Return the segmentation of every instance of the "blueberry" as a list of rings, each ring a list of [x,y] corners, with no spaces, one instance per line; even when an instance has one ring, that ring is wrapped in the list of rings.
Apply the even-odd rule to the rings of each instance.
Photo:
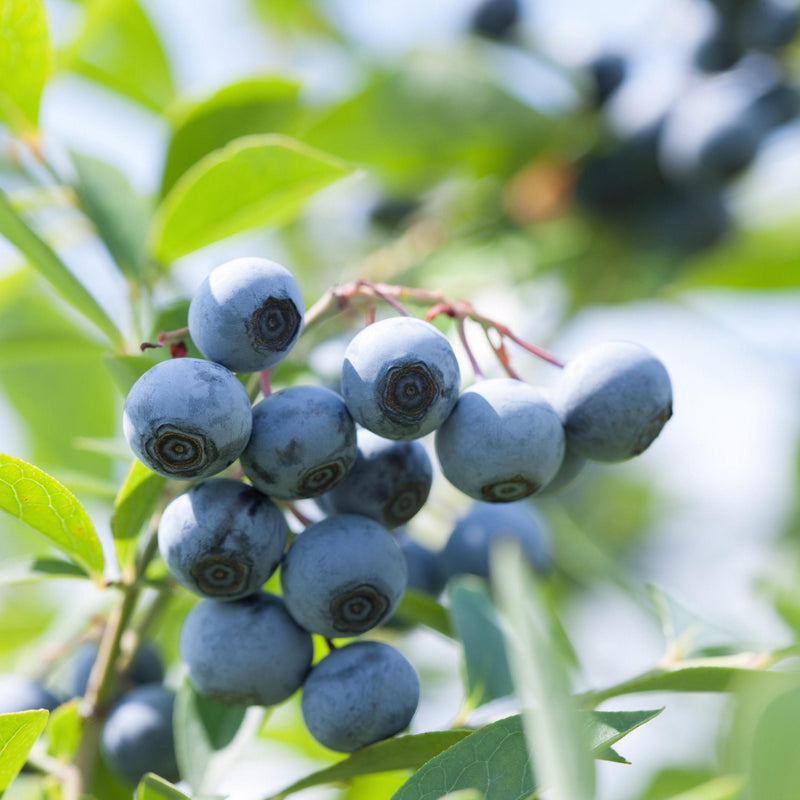
[[[425,449],[418,441],[396,441],[385,439],[361,427],[357,433],[358,449],[355,462],[351,470],[335,488],[319,497],[316,502],[328,513],[353,513],[371,517],[390,530],[407,522],[421,509],[427,499],[432,484],[432,465]]]
[[[313,651],[311,636],[293,621],[281,599],[264,591],[241,600],[225,602],[207,599],[200,601],[188,614],[180,634],[180,655],[187,668],[190,681],[196,690],[221,702],[236,705],[274,705],[287,699],[300,687],[310,668]]]
[[[367,326],[352,339],[346,350],[342,376],[342,392],[350,413],[357,422],[378,435],[397,440],[416,439],[434,430],[447,418],[457,399],[460,381],[460,373],[454,352],[446,337],[430,324],[414,317],[393,317]]]
[[[521,499],[540,491],[556,475],[564,455],[564,431],[557,413],[539,390],[518,380],[508,379],[492,379],[478,383],[463,392],[453,412],[436,433],[435,443],[437,455],[445,477],[457,488],[473,498],[493,502],[508,502]]]
[[[753,110],[763,121],[766,128],[770,129],[784,124],[792,120],[800,114],[800,91],[781,82],[777,82],[754,100]]]
[[[172,500],[164,511],[158,527],[158,539],[161,555],[173,576],[188,589],[204,596],[222,600],[240,599],[259,590],[277,568],[286,545],[288,531],[284,517],[272,500],[252,487],[233,479],[217,478],[193,486],[190,491]]]
[[[565,448],[564,457],[560,466],[555,475],[541,491],[540,495],[554,495],[569,487],[574,482],[585,467],[587,462],[586,458],[574,452],[567,446]]]
[[[618,53],[608,52],[600,54],[588,62],[587,67],[591,80],[593,91],[593,102],[601,108],[621,85],[625,79],[628,69],[627,59]]]
[[[103,727],[101,738],[101,750],[108,765],[128,784],[135,786],[147,772],[152,772],[169,781],[179,780],[173,733],[173,720],[174,694],[163,686],[156,684],[150,684],[133,689],[124,695],[113,707]]]
[[[214,268],[201,285],[190,304],[188,319],[190,334],[198,349],[208,358],[236,372],[260,371],[276,364],[285,357],[300,335],[303,323],[304,305],[301,292],[293,276],[281,265],[262,258],[239,258]]]
[[[16,674],[7,674],[0,676],[0,714],[13,713],[37,709],[46,709],[51,712],[60,704],[59,700],[45,688],[39,681]]]
[[[405,591],[407,576],[403,554],[393,536],[375,521],[366,517],[351,514],[332,516],[310,526],[294,541],[285,558],[280,575],[286,608],[296,622],[307,630],[330,638],[357,635],[373,628],[391,616]]]
[[[230,465],[239,455],[247,443],[252,428],[252,414],[248,395],[240,381],[227,369],[215,363],[193,358],[177,358],[158,363],[138,379],[127,396],[123,418],[123,430],[130,447],[138,458],[153,471],[166,477],[179,478],[209,477]]]
[[[365,641],[354,643],[333,651],[315,666],[304,685],[301,706],[305,724],[312,736],[325,747],[341,752],[351,752],[396,734],[408,726],[417,708],[420,690],[419,679],[413,667],[401,653],[389,645],[379,642]]]
[[[69,697],[81,697],[85,695],[91,671],[94,665],[98,652],[98,646],[96,642],[84,642],[76,650],[67,667],[67,675],[65,685],[65,689]],[[160,683],[164,677],[164,669],[160,654],[152,643],[147,641],[142,644],[128,670],[126,677],[130,684],[137,686],[152,683]]]
[[[490,573],[489,553],[492,545],[500,540],[512,540],[518,542],[528,563],[539,573],[547,573],[552,567],[548,534],[544,522],[526,501],[502,505],[479,502],[474,504],[465,515],[458,520],[440,556],[442,569],[447,577],[462,574],[471,574],[488,578]]]
[[[241,456],[241,463],[244,473],[261,492],[286,500],[313,497],[330,489],[342,479],[354,463],[357,449],[355,425],[342,398],[325,387],[297,386],[280,391],[264,399],[253,408],[253,433]]]
[[[743,9],[739,22],[742,40],[747,47],[768,52],[779,50],[791,43],[796,36],[800,25],[800,11],[794,3],[782,2],[778,0],[754,0]]]
[[[502,39],[507,38],[518,21],[520,14],[519,0],[483,0],[474,11],[471,23],[471,29],[474,34],[492,39]]]
[[[407,582],[407,588],[435,596],[441,593],[445,585],[446,577],[442,569],[439,554],[422,545],[402,530],[395,535],[405,559],[408,577]]]
[[[592,347],[568,363],[562,372],[557,389],[557,406],[564,422],[569,449],[592,460],[608,462],[626,460],[645,451],[672,415],[672,394],[670,378],[662,362],[645,348],[628,342],[607,342]]]

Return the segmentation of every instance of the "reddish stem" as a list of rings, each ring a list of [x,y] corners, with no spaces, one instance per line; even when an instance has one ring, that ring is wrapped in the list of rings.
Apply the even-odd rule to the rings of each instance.
[[[259,378],[260,387],[264,397],[268,397],[272,394],[271,385],[271,377],[269,368],[264,370],[260,371]]]
[[[295,504],[287,500],[284,504],[287,509],[304,527],[308,527],[314,524],[313,520],[312,520],[296,508]]]
[[[185,327],[171,331],[163,331],[158,334],[156,343],[144,342],[140,344],[140,350],[143,351],[150,348],[155,348],[164,347],[167,343],[178,342],[189,335],[189,328]]]
[[[460,339],[469,359],[476,378],[483,380],[484,376],[482,371],[467,340],[464,323],[464,318],[460,316],[457,319],[457,328]]]
[[[400,313],[405,316],[411,316],[411,314],[400,302],[396,300],[387,293],[383,291],[383,288],[369,281],[363,280],[357,280],[354,285],[356,292],[362,287],[366,288],[373,292],[379,298],[393,307]]]

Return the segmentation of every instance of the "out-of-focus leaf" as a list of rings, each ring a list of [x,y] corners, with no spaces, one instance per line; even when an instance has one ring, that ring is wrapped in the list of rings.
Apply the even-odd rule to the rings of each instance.
[[[471,576],[462,576],[448,583],[449,609],[452,624],[463,646],[467,697],[470,704],[476,706],[512,694],[514,690],[504,640],[496,610],[491,600],[485,582]]]
[[[45,294],[29,268],[0,279],[0,383],[9,402],[24,423],[31,448],[31,460],[57,473],[60,466],[73,473],[104,478],[110,477],[111,463],[107,457],[77,449],[74,439],[78,437],[110,437],[118,426],[118,411],[114,388],[100,359],[106,348],[91,339]],[[20,349],[30,357],[26,360],[18,358]]]
[[[72,160],[77,172],[77,181],[75,188],[83,209],[96,227],[99,235],[117,265],[126,277],[135,282],[143,281],[146,261],[146,237],[150,219],[150,209],[147,201],[135,193],[126,177],[114,167],[92,157],[81,154],[73,153]]]
[[[73,699],[55,709],[50,715],[45,733],[48,753],[53,756],[65,762],[71,761],[77,751],[82,736],[83,720],[79,712],[79,699]]]
[[[742,791],[745,787],[745,780],[739,775],[725,775],[717,778],[673,796],[668,800],[734,800],[742,797]],[[760,799],[768,797],[772,800],[783,800],[784,796],[788,800],[798,795],[752,795]]]
[[[454,635],[447,610],[438,601],[429,595],[407,588],[393,618],[403,622],[423,624],[452,639]]]
[[[668,800],[675,795],[697,787],[713,779],[714,773],[709,767],[692,767],[677,766],[662,768],[653,778],[639,800]]]
[[[297,216],[314,193],[350,173],[352,168],[340,160],[280,134],[265,134],[240,138],[201,159],[180,178],[160,206],[151,235],[152,249],[159,260],[167,262],[226,237],[255,227],[285,224]]]
[[[30,750],[38,737],[43,731],[47,721],[49,712],[45,710],[36,710],[0,715],[0,796],[20,771],[24,765]]]
[[[285,33],[326,35],[333,36],[335,32],[314,0],[254,0],[255,8],[266,21],[273,27]]]
[[[0,27],[2,31],[0,38],[0,118],[18,133],[25,133],[37,127],[40,99],[51,65],[51,55],[45,6],[43,0],[0,0]]]
[[[0,507],[42,534],[78,564],[84,567],[97,581],[102,578],[104,562],[102,547],[90,518],[81,504],[64,486],[38,468],[12,456],[0,454]]]
[[[62,262],[50,246],[35,233],[12,207],[5,194],[0,190],[0,233],[25,256],[31,266],[44,276],[60,296],[104,332],[115,345],[122,346],[123,338],[117,327],[95,299]]]
[[[315,785],[352,780],[355,776],[391,771],[409,769],[417,769],[443,751],[470,735],[472,731],[460,730],[438,731],[389,739],[366,747],[334,765],[311,774],[297,781],[278,793],[282,798]]]
[[[106,354],[104,358],[104,362],[115,384],[122,395],[126,396],[136,381],[157,362],[152,358],[146,356],[118,355]]]
[[[148,469],[139,461],[134,461],[115,499],[114,510],[111,520],[111,526],[118,562],[122,575],[129,578],[133,576],[133,569],[137,551],[138,536],[147,521],[153,513],[166,483],[166,479]]]
[[[191,800],[191,798],[179,791],[175,786],[158,776],[152,773],[148,773],[141,781],[137,787],[135,796],[135,800]]]
[[[490,554],[492,582],[505,628],[510,666],[515,687],[522,706],[526,737],[536,769],[554,800],[590,800],[594,795],[594,768],[590,753],[590,742],[571,695],[566,665],[558,649],[535,576],[523,557],[519,544],[510,541],[499,543]]]
[[[180,113],[167,152],[162,178],[161,193],[165,195],[185,171],[204,156],[233,140],[248,135],[264,133],[290,133],[297,113],[299,84],[279,76],[267,76],[238,82],[225,87],[208,98],[189,107]]]
[[[73,578],[85,579],[90,577],[81,567],[73,563],[55,558],[43,556],[24,556],[19,558],[4,559],[0,565],[0,586],[14,585],[37,582],[45,579],[64,578]]]
[[[77,72],[120,93],[153,110],[160,111],[171,99],[173,91],[169,65],[157,35],[137,0],[83,0],[86,14],[82,31],[59,55],[59,68]]]

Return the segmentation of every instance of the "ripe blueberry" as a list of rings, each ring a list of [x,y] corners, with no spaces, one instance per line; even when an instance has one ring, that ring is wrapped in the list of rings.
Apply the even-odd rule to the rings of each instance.
[[[314,738],[326,747],[341,752],[352,752],[373,743],[392,736],[408,726],[417,708],[420,690],[419,679],[412,665],[399,651],[387,644],[371,641],[354,643],[333,651],[315,666],[304,685],[301,706],[305,724]]]
[[[444,588],[446,577],[441,564],[440,555],[424,546],[408,535],[405,531],[401,530],[395,535],[405,558],[408,577],[406,587],[425,593],[438,596]]]
[[[52,711],[60,704],[59,700],[45,688],[39,681],[15,674],[0,675],[0,714],[13,713],[43,708]]]
[[[185,587],[201,595],[221,600],[235,600],[258,591],[278,566],[286,544],[288,532],[284,517],[272,500],[252,487],[234,479],[218,478],[194,486],[186,493],[174,499],[164,510],[158,529],[158,539],[161,555],[173,576]]]
[[[472,386],[463,393],[451,415],[437,431],[435,442],[437,455],[445,477],[457,488],[473,498],[490,502],[509,502],[527,497],[541,490],[557,473],[564,455],[564,432],[557,413],[539,390],[518,380],[508,379],[491,379]]]
[[[286,555],[281,571],[281,581],[287,609],[296,622],[307,630],[331,638],[361,634],[383,622],[394,612],[405,590],[407,577],[405,562],[399,546],[392,535],[372,519],[360,515],[344,514],[330,517],[312,525],[296,538]]]
[[[418,441],[396,441],[385,439],[361,427],[357,433],[358,449],[353,467],[337,486],[316,499],[321,508],[330,513],[353,513],[371,517],[389,530],[407,522],[421,509],[427,499],[432,484],[432,465],[424,447]]]
[[[178,358],[158,363],[138,379],[127,396],[123,418],[123,430],[130,447],[138,458],[154,472],[171,478],[193,478],[208,477],[227,467],[237,458],[248,441],[252,425],[252,414],[247,393],[240,381],[227,369],[213,362],[190,358]]]
[[[297,625],[289,615],[281,599],[264,591],[240,600],[225,602],[206,599],[194,606],[185,620],[180,637],[180,655],[187,668],[190,681],[196,690],[221,702],[237,705],[274,705],[287,699],[299,688],[310,668],[313,650],[311,636]]]
[[[357,449],[355,425],[342,398],[334,392],[323,387],[297,386],[285,389],[267,397],[254,407],[252,436],[241,455],[242,470],[261,492],[286,500],[313,497],[330,489],[342,479],[354,463]]]
[[[96,642],[85,642],[78,647],[67,666],[66,674],[65,689],[69,697],[81,697],[85,695],[91,671],[94,665],[98,652],[98,646]],[[137,686],[152,683],[160,683],[164,677],[164,669],[160,654],[154,645],[150,642],[145,641],[139,649],[128,669],[126,677],[130,684]]]
[[[607,342],[593,347],[569,362],[561,374],[556,388],[557,406],[566,430],[568,446],[574,452],[596,461],[611,462],[629,459],[645,451],[672,415],[672,391],[669,376],[662,362],[645,348],[628,342]]]
[[[416,439],[436,429],[450,413],[458,397],[460,374],[456,358],[448,339],[432,325],[414,317],[393,317],[367,326],[351,340],[345,353],[342,376],[342,394],[353,418],[370,431],[390,439],[401,440]]]
[[[286,356],[301,332],[304,310],[302,294],[293,276],[281,265],[262,258],[239,258],[214,268],[201,285],[190,304],[188,320],[190,335],[200,351],[208,358],[236,372],[260,371],[276,364]]]

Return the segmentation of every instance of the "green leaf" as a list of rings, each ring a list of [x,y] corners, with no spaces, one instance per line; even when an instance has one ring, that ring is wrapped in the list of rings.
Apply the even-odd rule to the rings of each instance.
[[[188,796],[179,791],[175,786],[158,776],[152,773],[147,773],[137,787],[135,795],[135,800],[192,800]]]
[[[268,23],[283,34],[316,35],[336,36],[336,32],[313,0],[254,0],[255,8]]]
[[[84,567],[98,581],[102,579],[104,561],[102,547],[89,517],[82,505],[64,486],[38,468],[12,456],[0,454],[0,507],[44,535],[78,564]]]
[[[662,713],[663,708],[654,710],[634,711],[598,711],[590,712],[585,721],[587,735],[586,740],[596,757],[600,757],[600,753],[614,744],[634,730],[652,720]]]
[[[13,779],[20,771],[24,765],[30,750],[37,739],[44,729],[48,718],[48,710],[34,710],[0,715],[0,794],[5,791]]]
[[[746,784],[740,775],[725,775],[676,795],[672,796],[669,800],[733,800],[741,797],[741,793]],[[763,798],[771,800],[782,800],[783,795],[758,795],[759,800]],[[787,800],[796,798],[797,794],[785,796]]]
[[[45,241],[40,238],[25,222],[12,207],[5,193],[0,190],[0,233],[25,256],[31,266],[44,276],[62,298],[76,309],[106,334],[115,346],[121,347],[123,343],[122,334],[96,300],[69,270]]]
[[[160,42],[149,20],[136,0],[84,0],[86,12],[83,29],[72,43],[59,54],[59,67],[79,73],[118,92],[155,111],[159,111],[172,99],[173,89],[169,66]]]
[[[119,566],[123,577],[133,577],[133,569],[137,552],[138,536],[145,524],[153,514],[166,483],[166,478],[154,473],[138,461],[134,461],[131,466],[114,502],[114,510],[111,520],[111,528]]]
[[[78,750],[82,734],[83,719],[79,711],[79,700],[76,698],[59,706],[51,713],[45,733],[48,753],[53,756],[65,762],[70,762]]]
[[[37,128],[40,99],[51,65],[51,54],[47,26],[46,10],[42,0],[0,0],[0,73],[3,77],[0,83],[0,119],[18,133],[27,133]]]
[[[447,610],[434,598],[427,594],[411,589],[407,589],[402,598],[393,618],[401,622],[423,624],[451,639],[454,635]]]
[[[588,800],[594,796],[594,771],[590,753],[590,744],[571,695],[566,665],[559,651],[540,588],[517,542],[500,542],[490,553],[492,585],[498,599],[498,605],[504,621],[512,676],[522,706],[527,740],[534,763],[553,800]]]
[[[458,637],[463,645],[465,661],[466,694],[469,702],[474,707],[513,693],[514,687],[509,669],[503,634],[500,628],[497,613],[488,591],[486,582],[472,576],[463,576],[448,583],[449,607],[451,620]]]
[[[399,770],[418,769],[432,758],[471,734],[470,731],[457,730],[453,731],[439,731],[393,738],[366,747],[334,765],[318,771],[297,781],[277,794],[281,797],[286,797],[295,792],[317,785],[336,782],[347,782],[357,776]]]
[[[110,165],[89,156],[73,153],[71,157],[77,173],[75,189],[83,210],[94,224],[98,233],[121,272],[130,280],[138,283],[143,280],[147,261],[146,238],[151,216],[150,204],[133,190],[126,176]]]
[[[664,767],[658,771],[638,800],[668,800],[675,795],[706,783],[714,778],[714,773],[709,767],[701,766],[690,767],[681,765]]]
[[[55,558],[43,556],[25,556],[14,559],[4,559],[0,567],[0,585],[15,585],[36,582],[44,579],[61,578],[78,578],[85,579],[90,576],[80,567],[75,564]]]
[[[226,86],[208,98],[189,107],[181,113],[167,151],[162,180],[161,195],[166,195],[181,175],[204,156],[233,140],[248,135],[264,133],[290,133],[298,111],[299,84],[279,76],[267,76],[246,80]]]
[[[242,137],[204,157],[183,175],[163,201],[151,232],[151,242],[156,255],[164,263],[226,237],[255,227],[285,224],[298,216],[308,199],[317,191],[348,174],[352,170],[345,163],[288,137],[276,134]]]
[[[177,694],[174,717],[176,752],[180,773],[195,794],[204,794],[209,792],[220,772],[238,752],[239,748],[254,735],[260,723],[261,712],[255,711],[252,723],[244,724],[247,707],[226,705],[197,693],[186,681]]]

